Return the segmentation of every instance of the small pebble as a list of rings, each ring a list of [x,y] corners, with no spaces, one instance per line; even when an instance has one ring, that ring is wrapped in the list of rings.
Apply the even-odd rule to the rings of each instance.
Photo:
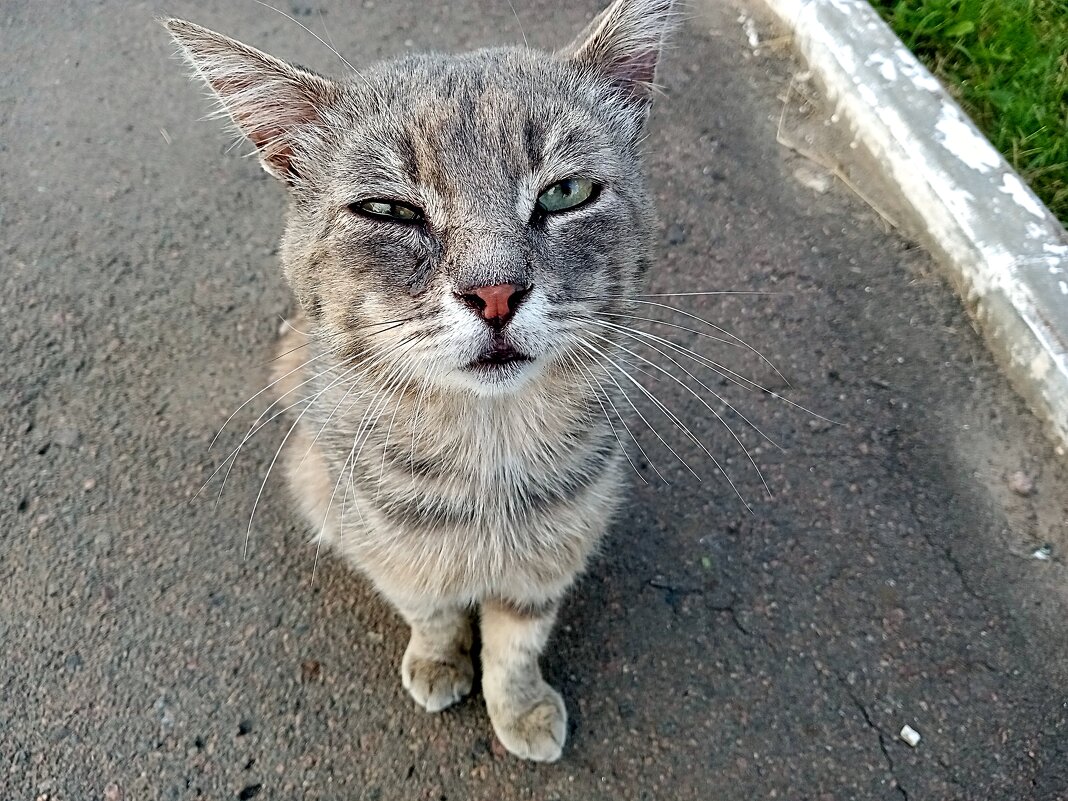
[[[83,491],[88,492],[94,489],[96,485],[96,480],[93,478],[89,478],[84,481],[83,486]]]
[[[1047,544],[1035,549],[1032,553],[1032,558],[1041,561],[1050,561],[1052,558],[1052,545]]]
[[[1027,497],[1034,493],[1034,483],[1031,477],[1026,474],[1022,471],[1017,471],[1009,477],[1008,482],[1010,489],[1017,494],[1023,497]]]
[[[919,733],[908,724],[904,725],[899,734],[900,739],[902,740],[911,747],[915,748],[920,741],[921,737]]]
[[[111,782],[105,787],[103,795],[104,801],[123,801],[124,796],[120,786],[116,782]]]

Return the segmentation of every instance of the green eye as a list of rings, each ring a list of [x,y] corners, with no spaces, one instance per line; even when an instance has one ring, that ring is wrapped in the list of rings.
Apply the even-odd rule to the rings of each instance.
[[[376,217],[390,219],[403,222],[415,222],[423,219],[423,214],[419,209],[401,202],[381,199],[371,199],[351,204],[350,209],[356,212]]]
[[[568,178],[550,186],[538,197],[537,204],[540,210],[545,213],[557,213],[575,208],[588,202],[595,197],[599,187],[590,180],[583,178]]]

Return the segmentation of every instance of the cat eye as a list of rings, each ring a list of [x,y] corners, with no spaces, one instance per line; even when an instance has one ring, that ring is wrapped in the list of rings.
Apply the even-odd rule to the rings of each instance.
[[[416,222],[423,220],[423,214],[421,210],[413,206],[397,201],[381,199],[371,199],[352,203],[349,207],[351,211],[369,216],[402,222]]]
[[[557,213],[573,209],[591,201],[596,197],[600,187],[587,178],[568,178],[552,185],[542,192],[537,201],[538,210],[547,214]]]

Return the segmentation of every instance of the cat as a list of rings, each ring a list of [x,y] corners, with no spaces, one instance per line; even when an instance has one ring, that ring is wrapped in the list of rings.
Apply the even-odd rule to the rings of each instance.
[[[622,413],[619,385],[609,368],[616,338],[611,322],[643,287],[651,262],[654,213],[640,155],[658,60],[673,19],[672,0],[614,0],[572,44],[553,54],[519,47],[484,49],[460,55],[414,54],[370,67],[341,80],[329,79],[182,19],[163,21],[197,75],[207,83],[238,130],[255,146],[263,167],[288,187],[290,204],[281,250],[282,270],[302,309],[283,333],[272,387],[295,419],[282,448],[291,487],[316,536],[364,574],[407,621],[412,634],[399,668],[403,685],[419,705],[434,713],[457,702],[473,689],[472,620],[476,611],[481,637],[481,686],[493,729],[503,746],[522,759],[553,762],[561,756],[568,726],[562,696],[543,679],[539,663],[562,599],[594,553],[626,494],[628,455],[610,413]]]

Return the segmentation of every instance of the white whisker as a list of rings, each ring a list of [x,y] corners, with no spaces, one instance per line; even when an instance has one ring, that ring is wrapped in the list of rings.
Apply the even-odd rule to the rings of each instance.
[[[598,358],[598,365],[621,391],[631,407],[649,429],[673,456],[700,482],[702,478],[692,468],[648,421],[641,413],[612,375]],[[582,343],[583,347],[587,348],[611,364],[640,391],[651,399],[671,419],[671,413],[635,379],[616,361],[603,351],[588,343]],[[667,483],[666,479],[658,472],[661,478]]]
[[[649,364],[681,386],[708,409],[730,434],[741,448],[753,466],[768,495],[772,498],[772,493],[759,467],[749,451],[733,429],[723,420],[722,416],[695,391],[678,378],[651,361],[639,355],[622,345],[616,345],[624,351]],[[781,450],[777,444],[769,438],[754,424],[692,374],[676,360],[653,346],[659,353],[681,369],[694,380],[724,403],[770,443]],[[592,334],[600,339],[610,343],[609,338],[596,334]],[[734,485],[724,469],[724,474],[729,482]]]
[[[747,424],[771,445],[781,451],[785,450],[766,434],[738,409],[667,353],[645,340],[651,340],[661,343],[692,358],[697,354],[684,347],[663,338],[627,327],[601,321],[600,325],[605,325],[649,347],[678,367],[688,376],[722,403],[733,413]],[[655,367],[659,372],[663,372],[670,377],[675,378],[651,362],[635,354],[639,358]],[[748,390],[749,388],[735,381],[740,386]]]
[[[574,354],[568,354],[568,360],[576,369],[578,374],[582,376],[590,390],[593,397],[600,407],[621,449],[634,471],[645,484],[649,483],[635,464],[621,438],[618,431],[601,398],[603,394],[607,400],[611,401],[599,383],[600,392],[594,389],[591,378],[596,381],[595,377],[579,362]],[[630,435],[636,446],[641,451],[641,446],[620,415],[620,420]]]
[[[733,333],[699,316],[667,304],[651,301],[642,300],[632,297],[620,298],[628,302],[656,307],[671,311],[704,324],[739,343],[743,347],[752,352],[765,363],[789,386],[790,382],[785,377],[769,359],[751,345]]]

